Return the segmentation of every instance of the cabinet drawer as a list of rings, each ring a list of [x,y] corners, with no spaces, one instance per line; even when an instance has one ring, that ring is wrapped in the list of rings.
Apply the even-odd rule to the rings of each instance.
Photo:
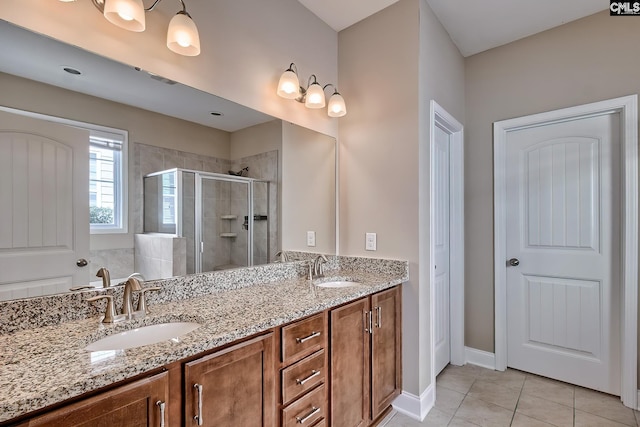
[[[325,326],[325,318],[323,313],[321,313],[282,328],[282,362],[292,362],[304,356],[320,349],[324,347],[326,335]]]
[[[282,373],[282,400],[285,405],[312,388],[319,384],[324,382],[325,376],[325,354],[324,350],[320,350],[312,355],[283,370]]]
[[[325,386],[321,385],[286,408],[282,410],[282,427],[309,426],[325,417],[326,407],[326,401]]]

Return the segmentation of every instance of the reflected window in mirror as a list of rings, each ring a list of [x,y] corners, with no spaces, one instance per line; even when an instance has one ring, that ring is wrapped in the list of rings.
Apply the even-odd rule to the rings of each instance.
[[[126,134],[120,133],[113,133],[90,129],[89,206],[90,226],[92,234],[111,233],[126,233],[124,190],[126,179],[126,170],[123,166],[126,162]]]

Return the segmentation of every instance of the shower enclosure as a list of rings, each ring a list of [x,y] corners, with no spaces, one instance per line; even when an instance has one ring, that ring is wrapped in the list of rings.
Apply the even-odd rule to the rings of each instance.
[[[186,238],[186,270],[188,274],[267,263],[271,256],[269,249],[269,182],[245,177],[181,169],[172,169],[149,174],[144,177],[144,233],[164,233]]]

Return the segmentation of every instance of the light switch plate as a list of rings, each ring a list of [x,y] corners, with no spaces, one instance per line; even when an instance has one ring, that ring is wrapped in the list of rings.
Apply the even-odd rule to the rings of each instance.
[[[374,251],[378,250],[377,249],[377,237],[376,233],[366,233],[365,244],[365,250]]]
[[[315,247],[316,245],[316,236],[315,231],[307,231],[307,246],[311,247]]]

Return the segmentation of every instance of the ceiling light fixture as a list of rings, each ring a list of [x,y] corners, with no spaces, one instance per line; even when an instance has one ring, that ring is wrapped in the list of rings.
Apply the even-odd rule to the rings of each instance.
[[[135,32],[140,32],[144,31],[146,27],[145,18],[145,13],[153,10],[161,0],[154,0],[153,4],[149,7],[145,8],[142,0],[91,0],[94,5],[104,16],[108,21],[121,28]],[[166,44],[169,49],[178,54],[186,56],[196,56],[200,54],[200,42],[198,30],[193,20],[187,11],[183,0],[178,0],[182,8],[171,20],[168,27]],[[66,2],[71,0],[61,0],[59,1]]]
[[[333,87],[334,92],[329,99],[328,114],[331,117],[341,117],[346,115],[346,107],[344,99],[338,91],[335,85],[329,84],[322,86],[318,83],[315,75],[313,74],[309,77],[306,89],[300,86],[297,70],[295,63],[291,63],[288,69],[281,75],[277,90],[277,94],[286,99],[293,99],[299,102],[304,103],[306,107],[311,109],[324,108],[326,104],[324,90],[329,86]]]

